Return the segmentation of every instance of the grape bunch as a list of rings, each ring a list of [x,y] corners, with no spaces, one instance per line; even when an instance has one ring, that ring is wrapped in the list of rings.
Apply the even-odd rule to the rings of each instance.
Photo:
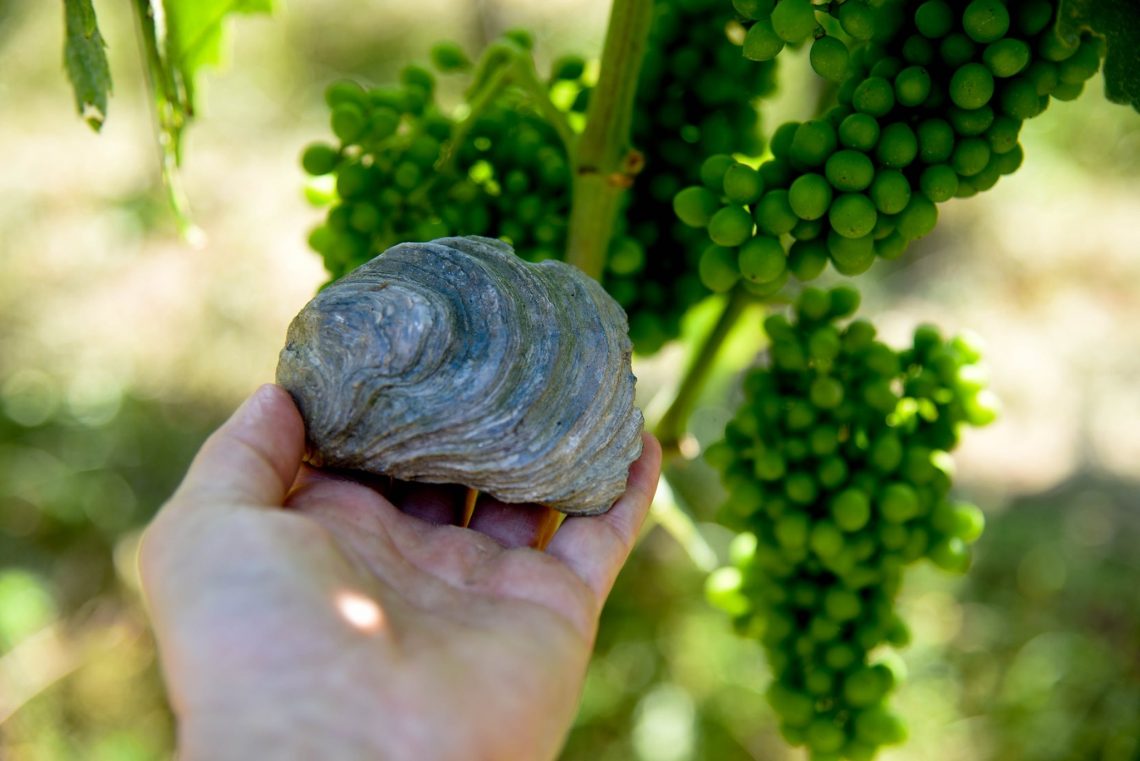
[[[775,86],[773,64],[758,66],[741,57],[739,43],[743,31],[725,0],[656,0],[650,35],[638,82],[631,140],[645,161],[628,198],[621,227],[609,250],[605,286],[629,312],[631,337],[640,353],[651,353],[679,334],[681,314],[709,293],[697,274],[697,260],[703,245],[703,235],[673,219],[670,209],[673,196],[694,176],[704,156],[731,150],[758,156],[763,148],[755,100],[771,93]]]
[[[307,146],[302,155],[303,170],[316,177],[331,176],[335,181],[335,197],[324,222],[310,233],[309,245],[321,255],[333,280],[398,242],[460,235],[485,235],[507,239],[521,257],[534,261],[563,255],[570,199],[569,162],[560,137],[517,86],[502,87],[463,122],[444,112],[435,99],[435,76],[426,68],[414,65],[403,68],[398,86],[366,89],[352,82],[336,82],[325,91],[335,143],[319,142]],[[460,47],[442,42],[431,51],[434,65],[441,72],[467,71],[472,66]],[[491,46],[483,62],[501,60],[503,55],[529,55],[530,36],[520,32],[510,32]],[[477,81],[488,67],[483,65],[474,74]]]
[[[1020,166],[1024,155],[1017,139],[1023,122],[1045,111],[1051,99],[1072,100],[1099,68],[1104,46],[1097,37],[1063,40],[1055,32],[1056,0],[887,0],[881,3],[849,0],[816,6],[807,0],[735,0],[738,11],[752,20],[743,44],[744,55],[763,62],[774,58],[785,45],[811,41],[810,62],[815,72],[836,85],[837,104],[819,118],[781,125],[770,140],[772,158],[755,169],[724,156],[712,156],[700,170],[701,184],[683,189],[674,200],[675,212],[685,224],[705,230],[712,244],[704,249],[699,266],[704,284],[722,292],[739,282],[760,295],[776,291],[790,275],[805,282],[819,275],[830,263],[844,276],[864,273],[877,259],[897,259],[912,241],[931,232],[938,218],[937,204],[986,190]]]
[[[813,759],[870,759],[880,745],[901,742],[906,730],[886,702],[900,675],[890,659],[876,661],[871,654],[882,644],[905,645],[909,634],[894,607],[905,567],[925,557],[944,570],[965,571],[971,558],[968,545],[980,536],[984,520],[979,508],[952,500],[950,452],[958,442],[961,426],[991,423],[996,414],[975,343],[962,337],[945,340],[933,326],[918,327],[911,346],[898,352],[877,339],[874,327],[865,320],[844,321],[858,309],[859,292],[845,285],[831,290],[804,288],[795,307],[794,321],[776,314],[764,321],[770,341],[770,366],[749,371],[742,384],[746,400],[726,428],[726,438],[708,449],[706,458],[721,471],[729,496],[721,511],[724,523],[741,531],[732,545],[732,564],[709,577],[709,598],[731,614],[741,631],[763,642],[774,677],[768,696],[784,737],[792,744],[809,746]]]

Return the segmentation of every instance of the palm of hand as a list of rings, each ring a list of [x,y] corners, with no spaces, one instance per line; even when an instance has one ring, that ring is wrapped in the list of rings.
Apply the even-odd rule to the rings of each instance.
[[[182,488],[152,526],[143,547],[142,567],[172,701],[181,719],[184,757],[220,758],[218,745],[234,746],[235,716],[260,737],[260,751],[274,745],[274,758],[332,757],[537,759],[554,757],[574,713],[601,606],[642,520],[656,479],[657,451],[653,442],[631,474],[630,492],[604,517],[567,519],[545,553],[531,548],[542,513],[531,508],[481,503],[470,530],[453,525],[457,493],[429,486],[389,493],[394,502],[368,486],[306,469],[297,472],[303,435],[288,396],[272,390],[251,401],[279,429],[257,439],[231,421],[202,451]],[[235,464],[261,471],[255,479],[234,480]]]

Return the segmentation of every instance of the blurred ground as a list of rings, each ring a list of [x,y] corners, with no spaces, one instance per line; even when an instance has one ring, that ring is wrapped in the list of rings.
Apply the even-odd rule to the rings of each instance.
[[[540,56],[598,51],[608,3],[426,0],[416,3],[291,0],[271,19],[243,19],[229,72],[208,78],[204,118],[189,131],[184,182],[207,243],[195,250],[178,237],[165,204],[127,4],[97,3],[115,77],[109,122],[98,137],[76,119],[60,62],[62,19],[57,5],[27,0],[0,0],[0,760],[167,758],[172,731],[137,594],[132,555],[138,529],[168,493],[203,436],[252,388],[271,377],[287,322],[323,279],[318,258],[305,249],[305,234],[319,214],[304,203],[296,157],[305,143],[327,132],[320,91],[329,79],[349,75],[381,82],[440,38],[458,39],[471,49],[506,26],[527,26],[536,32]],[[974,573],[963,582],[920,570],[903,596],[917,639],[904,654],[912,675],[899,697],[913,739],[886,759],[1140,759],[1140,565],[1134,548],[1140,539],[1140,296],[1140,115],[1104,103],[1096,81],[1076,103],[1058,103],[1025,129],[1026,166],[986,195],[946,205],[938,230],[893,267],[879,265],[863,280],[866,308],[895,340],[920,320],[979,333],[988,341],[994,386],[1007,406],[1000,424],[968,436],[957,459],[964,490],[991,513]],[[761,699],[767,676],[758,649],[736,638],[701,598],[701,575],[666,533],[648,535],[608,610],[580,719],[566,752],[567,759],[777,759],[787,757]],[[692,427],[703,442],[721,434],[731,380],[713,383]],[[646,399],[668,382],[680,349],[638,369]],[[691,505],[699,520],[709,521],[716,506],[707,500]],[[716,547],[724,535],[705,525]]]

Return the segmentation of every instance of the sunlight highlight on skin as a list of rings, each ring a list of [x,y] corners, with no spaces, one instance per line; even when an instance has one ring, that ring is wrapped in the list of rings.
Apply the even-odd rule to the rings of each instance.
[[[369,633],[378,631],[383,626],[383,613],[376,602],[361,594],[350,591],[344,591],[337,594],[335,598],[335,605],[344,619],[350,624],[361,631]]]

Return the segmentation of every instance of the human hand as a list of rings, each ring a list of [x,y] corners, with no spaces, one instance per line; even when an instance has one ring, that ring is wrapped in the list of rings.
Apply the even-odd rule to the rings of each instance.
[[[481,500],[469,529],[453,525],[462,506],[461,490],[423,485],[382,490],[303,466],[304,424],[286,391],[264,385],[203,446],[180,487],[144,534],[139,558],[143,587],[152,617],[171,703],[178,718],[180,758],[184,761],[242,759],[530,760],[555,758],[575,714],[601,608],[647,514],[659,474],[660,446],[648,435],[642,457],[632,466],[626,494],[603,516],[566,518],[544,552],[533,549],[545,511]]]

